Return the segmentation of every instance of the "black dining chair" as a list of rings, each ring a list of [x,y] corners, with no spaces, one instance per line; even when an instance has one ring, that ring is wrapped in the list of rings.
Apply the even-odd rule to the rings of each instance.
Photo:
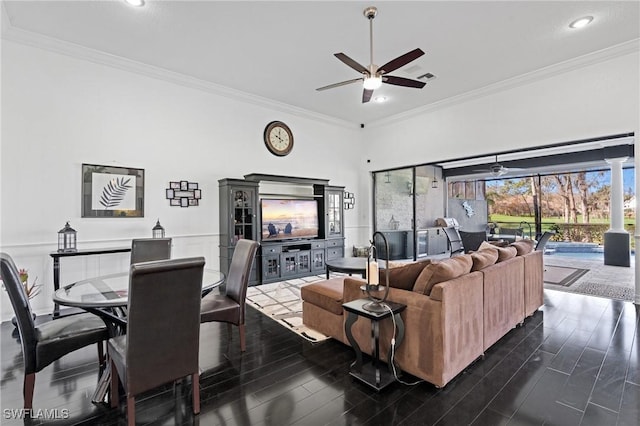
[[[135,397],[139,394],[190,375],[192,383],[193,414],[200,413],[199,371],[200,302],[202,289],[203,271],[205,261],[203,257],[195,257],[134,264],[130,266],[128,302],[127,334],[110,338],[107,346],[111,368],[110,400],[113,409],[119,406],[118,387],[121,381],[126,392],[128,425],[135,425]]]
[[[245,332],[245,303],[248,283],[252,265],[254,261],[259,244],[253,240],[242,239],[236,244],[225,283],[225,295],[220,295],[212,293],[202,298],[201,305],[201,322],[227,322],[229,339],[231,339],[231,325],[236,325],[239,329],[241,352],[246,351]]]
[[[454,256],[460,254],[464,254],[465,250],[459,231],[454,227],[444,227],[444,231],[449,241],[450,251],[450,256]]]
[[[39,325],[35,325],[27,294],[20,280],[18,271],[11,257],[5,253],[0,253],[0,268],[2,281],[9,296],[17,321],[24,362],[24,381],[23,385],[24,409],[32,409],[36,373],[43,369],[66,354],[95,343],[98,347],[98,357],[100,365],[104,364],[103,344],[109,337],[106,325],[99,317],[88,313],[59,318]]]
[[[150,261],[171,259],[171,250],[172,238],[145,238],[143,239],[132,239],[131,256],[131,264]]]

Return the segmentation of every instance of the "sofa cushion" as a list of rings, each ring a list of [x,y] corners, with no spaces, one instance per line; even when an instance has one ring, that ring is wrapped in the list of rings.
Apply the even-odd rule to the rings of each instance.
[[[517,251],[515,247],[512,247],[508,246],[506,247],[499,247],[497,248],[498,252],[498,258],[496,262],[497,263],[516,257]]]
[[[344,278],[340,277],[321,281],[303,286],[301,288],[301,296],[304,301],[324,309],[337,315],[341,315],[343,311],[342,305],[343,301],[343,286]]]
[[[421,261],[408,263],[403,266],[391,268],[389,270],[389,283],[391,287],[412,291],[417,278],[425,267],[431,263],[430,259],[425,261]],[[385,275],[386,273],[384,269],[379,269],[379,283],[384,285],[386,281]]]
[[[416,280],[413,291],[423,294],[429,295],[433,286],[439,283],[453,279],[470,272],[473,264],[473,261],[470,255],[461,255],[447,259],[431,263],[426,267],[422,271]]]
[[[473,262],[473,265],[471,269],[472,272],[481,270],[491,265],[495,264],[498,258],[498,251],[495,249],[485,249],[483,250],[477,251],[470,254]]]
[[[482,242],[478,249],[478,251],[487,249],[491,249],[498,250],[496,249],[500,246],[499,245],[492,243],[485,241],[483,242]]]
[[[523,239],[510,244],[511,247],[515,247],[517,252],[517,256],[520,256],[525,255],[533,251],[534,247],[534,241],[530,239]]]

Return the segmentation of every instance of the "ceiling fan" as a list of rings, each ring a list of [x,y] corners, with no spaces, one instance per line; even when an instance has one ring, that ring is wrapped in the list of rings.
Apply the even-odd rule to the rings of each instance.
[[[363,91],[362,102],[365,103],[370,101],[374,90],[378,88],[384,83],[400,86],[416,88],[422,89],[427,83],[406,78],[388,75],[388,73],[398,69],[425,54],[418,48],[396,58],[379,67],[373,63],[373,20],[377,14],[377,7],[367,7],[363,12],[365,16],[369,21],[370,33],[370,64],[366,67],[360,64],[343,53],[337,53],[333,55],[347,65],[362,74],[362,77],[333,84],[315,89],[321,91],[357,82],[363,81]]]
[[[499,177],[504,175],[510,171],[519,170],[524,170],[521,168],[508,168],[504,166],[498,162],[498,157],[496,154],[495,159],[496,157],[495,163],[490,165],[488,169],[473,170],[476,172],[490,173],[493,177]]]

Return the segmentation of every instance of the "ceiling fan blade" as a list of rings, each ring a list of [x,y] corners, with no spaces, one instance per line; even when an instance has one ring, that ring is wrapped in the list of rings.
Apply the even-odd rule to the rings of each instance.
[[[347,65],[357,71],[361,73],[369,74],[369,72],[367,68],[360,64],[343,53],[337,53],[333,55]]]
[[[425,54],[421,49],[417,48],[397,58],[392,60],[380,67],[379,66],[378,72],[382,74],[391,72],[405,65],[423,55]]]
[[[315,89],[318,91],[321,91],[338,87],[346,85],[357,82],[361,82],[365,79],[361,77],[362,78],[358,78],[341,82],[332,84]]]
[[[418,88],[423,88],[427,83],[414,80],[395,76],[383,75],[382,78],[383,82],[389,84],[407,87]]]
[[[373,90],[364,89],[363,92],[362,103],[365,103],[369,102],[372,96],[373,92]]]

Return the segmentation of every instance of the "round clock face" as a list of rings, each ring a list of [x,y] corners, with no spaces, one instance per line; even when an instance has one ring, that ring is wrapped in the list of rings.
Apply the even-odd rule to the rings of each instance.
[[[271,153],[278,156],[284,156],[290,153],[293,147],[294,142],[292,133],[288,126],[282,122],[278,121],[273,121],[266,126],[264,133],[264,142]]]

